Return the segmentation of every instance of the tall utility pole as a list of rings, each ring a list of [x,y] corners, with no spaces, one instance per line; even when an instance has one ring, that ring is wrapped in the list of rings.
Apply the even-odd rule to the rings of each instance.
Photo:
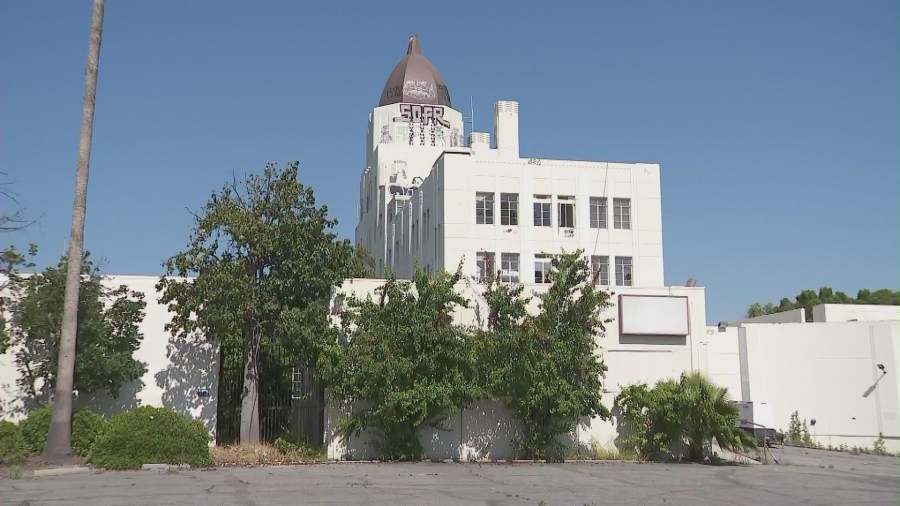
[[[67,273],[60,346],[51,421],[46,444],[42,456],[51,460],[66,460],[71,454],[71,428],[72,406],[80,282],[82,267],[85,213],[96,93],[104,11],[104,0],[94,0],[87,62],[85,74],[85,89],[83,99],[83,109],[72,219],[71,237],[67,258]]]

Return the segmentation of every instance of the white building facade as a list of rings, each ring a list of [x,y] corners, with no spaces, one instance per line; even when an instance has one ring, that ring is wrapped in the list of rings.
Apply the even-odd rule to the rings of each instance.
[[[900,363],[900,309],[881,306],[819,306],[813,309],[815,324],[806,324],[804,309],[733,322],[722,328],[706,326],[704,288],[664,286],[660,168],[659,164],[585,161],[521,157],[519,137],[519,103],[499,100],[494,106],[494,133],[472,132],[463,140],[463,115],[451,106],[449,89],[438,71],[421,55],[418,38],[412,37],[407,54],[390,75],[379,104],[368,118],[367,164],[361,178],[356,244],[373,252],[379,278],[391,272],[402,278],[411,277],[417,265],[429,271],[462,269],[466,279],[458,288],[477,308],[483,301],[476,281],[494,275],[502,281],[523,283],[529,295],[545,290],[551,255],[581,249],[594,270],[594,282],[615,292],[607,316],[614,320],[597,343],[608,367],[604,399],[608,407],[624,385],[677,377],[684,371],[702,371],[729,390],[731,399],[755,404],[773,427],[786,431],[791,413],[818,420],[811,437],[822,444],[871,447],[881,434],[889,451],[900,451],[896,368]],[[501,406],[492,401],[479,403],[449,417],[446,430],[421,434],[423,446],[432,458],[506,458],[512,456],[511,440],[518,431]],[[620,431],[614,421],[590,420],[570,436],[577,445],[593,440],[610,447]],[[327,430],[325,440],[332,459],[371,457],[366,437],[344,443]],[[373,295],[382,280],[348,280],[338,292],[359,297]],[[480,326],[474,310],[462,310],[454,318],[457,324]],[[333,428],[339,413],[329,408],[325,426]]]
[[[519,103],[499,100],[494,107],[494,134],[473,131],[463,143],[463,115],[451,107],[449,91],[436,69],[420,54],[418,41],[414,36],[405,57],[390,76],[379,106],[370,114],[367,141],[367,163],[360,180],[359,219],[355,242],[373,252],[378,277],[392,271],[400,277],[410,277],[417,265],[429,271],[444,269],[453,272],[461,262],[465,274],[480,277],[497,274],[504,280],[531,283],[545,283],[551,255],[581,249],[592,264],[599,285],[664,287],[659,164],[580,161],[521,157],[519,146]]]
[[[430,271],[463,269],[464,279],[457,288],[472,304],[455,315],[457,325],[483,326],[477,315],[486,313],[479,281],[489,277],[525,285],[528,295],[546,291],[552,255],[581,250],[592,267],[595,283],[616,292],[606,316],[614,320],[598,340],[608,371],[605,400],[608,408],[621,387],[636,382],[652,382],[698,368],[698,344],[706,335],[704,288],[664,286],[660,173],[659,164],[524,158],[520,155],[518,102],[503,100],[494,104],[494,133],[472,132],[463,140],[464,116],[451,106],[449,90],[440,73],[422,55],[415,35],[405,56],[389,76],[377,108],[370,114],[367,138],[367,162],[360,179],[359,219],[355,242],[374,253],[378,278],[393,273],[401,278],[411,277],[417,267]],[[450,418],[444,430],[421,436],[429,457],[470,459],[509,458],[518,429],[498,403],[486,400]],[[346,442],[332,436],[338,413],[333,406],[326,411],[326,443],[332,459],[373,457],[366,436]],[[590,420],[570,436],[574,443],[588,444],[592,439],[610,447],[618,432],[614,421]],[[364,298],[374,293],[384,280],[349,279],[337,292]]]
[[[505,281],[523,283],[527,294],[545,292],[550,255],[581,248],[595,270],[594,282],[615,293],[605,316],[613,320],[596,340],[608,369],[604,384],[604,401],[608,407],[624,385],[676,377],[686,371],[702,371],[728,389],[732,399],[767,406],[772,425],[786,431],[792,413],[817,422],[810,435],[824,445],[872,446],[881,436],[888,451],[900,452],[900,307],[827,305],[812,307],[813,322],[807,324],[804,309],[706,327],[704,287],[664,286],[660,169],[658,164],[577,161],[520,157],[518,103],[499,100],[494,109],[494,134],[473,132],[464,139],[464,116],[452,107],[449,89],[438,71],[423,57],[414,36],[405,56],[390,75],[378,105],[369,116],[365,168],[361,176],[356,243],[374,253],[378,277],[390,271],[408,278],[417,266],[432,271],[462,267],[466,276],[457,288],[473,305],[454,316],[457,324],[479,326],[477,307],[484,304],[478,279],[493,275]],[[220,350],[213,340],[173,338],[165,327],[172,317],[156,291],[157,276],[110,276],[104,282],[112,286],[123,284],[146,295],[147,307],[141,330],[145,336],[135,357],[148,364],[147,374],[122,388],[118,396],[80,396],[75,405],[91,407],[109,416],[139,405],[165,406],[203,421],[214,437],[217,424]],[[512,443],[519,430],[500,404],[485,400],[450,416],[444,430],[421,433],[421,441],[429,457],[473,459],[514,457]],[[28,395],[18,383],[15,348],[0,356],[0,419],[20,419],[26,414]],[[333,403],[324,410],[325,440],[329,456],[336,459],[373,457],[367,435],[342,442],[333,432],[339,413]],[[570,436],[574,444],[598,443],[610,448],[620,431],[616,421],[589,420]],[[378,279],[348,279],[336,291],[361,298],[371,294],[385,281]]]

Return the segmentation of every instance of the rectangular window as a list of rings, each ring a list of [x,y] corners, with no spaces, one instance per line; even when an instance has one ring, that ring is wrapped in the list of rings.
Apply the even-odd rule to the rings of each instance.
[[[607,228],[607,199],[604,197],[590,197],[589,205],[590,223],[590,228],[596,228],[603,229]]]
[[[476,224],[494,224],[494,211],[495,207],[494,202],[494,193],[486,192],[476,192]]]
[[[478,281],[485,281],[492,280],[496,274],[495,259],[495,254],[492,252],[476,252],[476,262],[478,274]]]
[[[510,282],[519,283],[519,253],[501,253],[501,267],[500,280],[506,282]]]
[[[575,200],[573,196],[558,196],[558,219],[560,228],[575,228]]]
[[[500,203],[501,225],[518,225],[518,193],[500,193]]]
[[[633,286],[632,263],[632,257],[615,257],[616,270],[615,274],[616,280],[616,286]]]
[[[533,205],[534,215],[534,226],[543,227],[551,227],[551,204],[549,195],[534,195],[535,201]]]
[[[303,384],[303,372],[300,368],[294,367],[292,369],[292,399],[304,399]]]
[[[534,274],[535,283],[551,283],[549,275],[551,270],[551,261],[548,255],[535,255]]]
[[[604,285],[609,285],[609,256],[591,256],[591,267],[593,284]]]
[[[631,208],[630,199],[622,198],[615,198],[613,203],[614,205],[614,229],[631,229]]]

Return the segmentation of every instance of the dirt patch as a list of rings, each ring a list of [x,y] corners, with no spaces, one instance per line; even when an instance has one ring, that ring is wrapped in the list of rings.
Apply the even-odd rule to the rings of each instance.
[[[294,450],[283,453],[273,446],[269,445],[240,445],[236,446],[218,446],[211,449],[212,457],[217,466],[232,466],[251,467],[275,465],[294,465],[327,462],[323,453],[306,450]]]

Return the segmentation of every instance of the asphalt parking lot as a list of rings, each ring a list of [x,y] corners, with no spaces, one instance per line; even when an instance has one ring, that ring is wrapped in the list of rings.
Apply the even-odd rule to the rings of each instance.
[[[550,464],[490,464],[416,463],[406,464],[346,463],[286,467],[222,468],[209,470],[108,472],[0,481],[0,504],[27,506],[50,505],[235,505],[353,504],[382,505],[405,504],[434,504],[657,505],[784,505],[797,504],[846,505],[897,505],[900,501],[900,458],[842,454],[833,452],[788,448],[774,450],[781,464],[747,466],[605,462]]]

